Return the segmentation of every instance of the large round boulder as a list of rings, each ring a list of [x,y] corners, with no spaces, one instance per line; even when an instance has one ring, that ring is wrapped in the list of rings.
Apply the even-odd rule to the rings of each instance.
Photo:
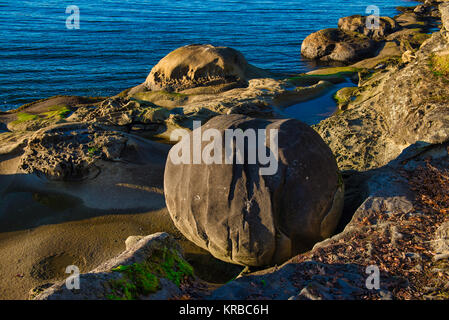
[[[346,63],[348,62],[352,62],[375,55],[379,46],[379,43],[362,34],[358,33],[349,34],[337,29],[329,28],[310,34],[303,42],[301,48],[301,53],[305,58],[314,59],[325,61],[333,61]]]
[[[256,72],[257,68],[249,65],[242,53],[234,49],[226,47],[215,47],[211,45],[189,45],[177,49],[170,53],[159,62],[151,71],[146,80],[145,84],[147,88],[153,91],[158,91],[162,90],[172,92],[177,92],[197,87],[214,86],[229,84],[241,85],[245,85],[250,77]]]
[[[271,120],[255,119],[240,115],[226,115],[213,118],[201,127],[196,129],[171,149],[166,165],[164,177],[164,191],[169,212],[177,228],[191,241],[210,252],[216,257],[224,261],[247,266],[265,266],[279,264],[301,252],[308,250],[317,242],[331,236],[341,216],[344,188],[334,156],[329,148],[315,131],[305,124],[295,119]],[[223,160],[209,164],[204,161],[193,163],[194,151],[198,155],[199,145],[204,153],[213,149],[224,160],[226,143],[225,132],[229,129],[241,129],[244,134],[267,132],[265,144],[261,134],[257,139],[262,142],[263,151],[278,156],[277,167],[269,174],[260,170],[267,169],[267,165],[261,165],[260,161],[250,162],[248,155],[258,143],[246,143],[244,148],[246,157],[242,164],[227,164]],[[216,129],[215,138],[196,144],[197,138],[212,131],[207,129]],[[190,161],[179,162],[172,160],[179,156],[184,156],[185,150],[190,150]],[[273,139],[274,133],[278,131],[278,144]],[[236,151],[235,144],[230,150]]]

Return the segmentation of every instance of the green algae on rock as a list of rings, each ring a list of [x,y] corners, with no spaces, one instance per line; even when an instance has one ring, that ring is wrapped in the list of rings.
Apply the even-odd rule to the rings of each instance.
[[[165,246],[162,250],[158,249],[153,252],[149,259],[143,262],[125,266],[121,265],[111,271],[118,272],[124,275],[121,279],[112,280],[108,283],[112,289],[113,293],[107,296],[109,299],[118,300],[116,299],[134,300],[141,296],[146,296],[156,292],[161,289],[159,279],[164,278],[169,280],[179,287],[183,281],[194,275],[192,266],[180,256],[179,252],[172,249],[167,249]]]
[[[379,47],[379,43],[360,33],[354,32],[345,32],[339,29],[330,28],[328,29],[321,30],[308,36],[303,42],[301,48],[301,54],[305,57],[311,59],[318,59],[322,61],[334,61],[346,63],[349,62],[354,62],[363,58],[367,58],[373,56]]]
[[[349,66],[347,67],[332,67],[320,69],[303,74],[293,77],[288,78],[287,80],[295,85],[300,86],[309,85],[313,85],[321,81],[327,81],[336,84],[344,82],[349,78],[356,76],[359,72],[363,70],[362,68],[358,68]]]
[[[16,116],[16,120],[12,121],[7,124],[7,128],[12,131],[33,131],[59,123],[62,123],[72,111],[68,106],[62,105],[56,105],[50,107],[45,111],[40,113],[36,113],[18,112]]]
[[[357,87],[346,87],[341,89],[334,95],[334,99],[335,99],[338,105],[339,109],[345,109],[349,103],[355,95],[358,89]]]
[[[46,130],[34,132],[33,124],[46,126],[41,119],[95,123],[99,126],[98,137],[105,131],[129,137],[129,131],[144,137],[165,137],[167,143],[169,134],[174,128],[190,128],[193,120],[208,121],[216,115],[241,113],[263,119],[278,117],[272,105],[283,105],[320,95],[333,85],[349,78],[354,82],[359,82],[359,88],[344,88],[335,95],[343,110],[314,127],[332,149],[341,168],[362,171],[380,167],[393,160],[408,146],[422,140],[433,144],[447,141],[448,116],[447,69],[448,9],[441,10],[443,29],[434,35],[428,35],[432,23],[425,17],[435,14],[435,2],[427,1],[423,7],[415,7],[391,21],[382,34],[374,35],[360,29],[364,18],[346,19],[345,36],[357,39],[340,44],[340,56],[354,56],[352,49],[371,39],[378,42],[373,57],[342,68],[325,68],[287,79],[281,79],[274,76],[253,78],[249,74],[247,81],[234,81],[226,78],[208,79],[200,74],[194,76],[194,88],[181,81],[173,88],[169,86],[163,90],[151,91],[143,84],[125,91],[118,96],[106,99],[55,98],[28,105],[18,112],[1,113],[10,123],[17,121],[29,124],[29,130],[1,133],[0,150],[3,159],[27,149],[25,155],[36,170],[27,177],[38,175],[53,188],[68,185],[58,180],[54,184],[36,171],[52,173],[38,163],[59,157],[46,155],[58,149],[50,149],[45,141],[40,146],[29,144],[33,134],[55,134]],[[96,206],[109,196],[108,192],[119,184],[122,188],[109,209],[132,203],[133,208],[141,203],[142,190],[161,196],[162,183],[145,184],[136,178],[143,172],[151,172],[146,178],[156,177],[161,170],[158,160],[154,164],[151,155],[160,151],[141,152],[142,140],[132,137],[131,148],[118,157],[111,156],[122,150],[120,140],[106,146],[90,138],[81,155],[105,171],[99,175],[86,175],[88,179],[82,180],[81,189],[87,184],[96,188],[88,197],[85,187],[82,198],[92,206]],[[168,288],[171,293],[164,297],[178,296],[184,275],[190,274],[188,267],[178,266],[172,269],[140,261],[129,264],[123,263],[108,270],[111,279],[104,285],[108,292],[101,292],[96,298],[129,299],[153,297]],[[360,182],[360,190],[354,191],[357,187],[349,183],[349,193],[356,192],[361,199],[365,196],[364,189],[379,188],[380,192],[373,195],[358,211],[374,211],[383,204],[394,208],[399,201],[400,210],[409,210],[408,202],[398,198],[406,192],[395,193],[389,183],[402,178],[380,168],[370,186]],[[308,283],[300,283],[304,290],[287,283],[293,298],[343,297],[323,288],[320,281],[343,270],[357,275],[354,279],[363,286],[358,268],[311,264],[310,269],[300,270],[299,276],[303,276],[306,270],[312,270],[317,274],[325,270],[326,275]],[[31,199],[45,207],[58,208],[59,200],[46,188],[35,193]],[[338,250],[343,244],[330,241],[318,246],[327,250],[325,255],[316,249],[318,259],[329,258],[329,264],[336,259],[333,249]],[[346,282],[356,293],[345,298],[362,297],[363,289],[350,282]],[[382,231],[382,235],[398,235],[394,230],[374,224],[374,229]],[[64,104],[75,113],[66,119],[68,113],[50,109]],[[17,173],[5,164],[0,163],[2,172]],[[257,281],[265,288],[274,288],[269,281]],[[140,160],[152,163],[144,168],[135,164]],[[40,157],[34,158],[27,151],[37,151]],[[342,188],[342,176],[338,174],[338,188]],[[439,260],[434,267],[445,268]],[[355,247],[360,253],[364,248],[356,244]],[[129,160],[128,156],[135,155],[135,150],[139,156]],[[69,130],[67,126],[61,133],[68,134]],[[426,148],[415,148],[421,154]],[[73,150],[63,155],[71,157]],[[332,250],[325,246],[333,242]],[[99,187],[107,190],[100,194]],[[321,296],[315,292],[323,289]],[[352,176],[360,175],[351,171]]]
[[[33,299],[40,300],[82,300],[86,299],[117,300],[160,299],[176,298],[183,294],[181,284],[187,281],[195,281],[193,268],[184,259],[180,252],[180,248],[173,238],[165,233],[159,233],[142,238],[118,256],[106,262],[91,272],[80,275],[80,288],[71,290],[66,287],[65,282],[59,282],[37,294]]]
[[[439,76],[438,71],[444,70],[444,55],[449,46],[447,41],[440,32],[436,32],[425,42],[416,53],[416,58],[411,62],[406,64],[392,65],[384,70],[375,72],[367,79],[361,82],[355,96],[348,104],[347,110],[323,121],[315,127],[332,149],[341,169],[347,169],[366,170],[384,165],[399,155],[406,147],[418,141],[424,141],[430,143],[442,143],[449,137],[449,127],[445,97],[447,97],[447,79],[443,76]],[[435,65],[430,63],[431,57],[441,55],[440,60],[433,60]]]
[[[430,63],[430,68],[431,66],[433,72],[436,76],[449,77],[449,51],[445,51],[447,52],[443,52],[435,53],[435,54],[431,56]]]

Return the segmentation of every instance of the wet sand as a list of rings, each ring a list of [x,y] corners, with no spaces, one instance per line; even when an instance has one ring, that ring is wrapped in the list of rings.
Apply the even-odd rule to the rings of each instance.
[[[16,174],[22,152],[20,147],[14,152],[0,152],[0,299],[28,299],[30,290],[38,286],[66,279],[65,268],[70,265],[78,266],[81,272],[87,272],[125,250],[125,240],[130,236],[140,235],[144,236],[159,232],[168,232],[176,238],[184,250],[186,259],[193,265],[197,276],[206,281],[213,283],[226,283],[241,271],[242,267],[224,263],[212,257],[209,253],[186,240],[175,227],[166,208],[162,189],[164,161],[160,161],[159,165],[150,176],[147,183],[156,187],[140,195],[150,202],[152,209],[142,210],[103,210],[89,208],[81,199],[64,192],[49,191],[48,183],[36,188],[33,184],[35,180],[30,175]],[[15,137],[4,136],[0,147],[14,145]],[[101,194],[98,190],[94,190],[99,198],[98,202],[107,201],[113,194]],[[130,192],[125,188],[119,191],[122,198]],[[97,183],[99,189],[106,185],[101,181]],[[120,181],[127,181],[126,177]]]
[[[191,262],[200,278],[218,283],[223,283],[230,279],[242,269],[237,266],[233,266],[214,259],[210,254],[184,239],[173,225],[166,209],[142,214],[102,216],[84,220],[42,226],[31,229],[0,234],[0,299],[28,299],[30,290],[38,286],[67,278],[65,270],[68,265],[77,265],[83,273],[93,269],[103,262],[117,255],[125,249],[125,240],[132,235],[147,235],[162,231],[168,232],[177,238],[184,250],[187,260]]]

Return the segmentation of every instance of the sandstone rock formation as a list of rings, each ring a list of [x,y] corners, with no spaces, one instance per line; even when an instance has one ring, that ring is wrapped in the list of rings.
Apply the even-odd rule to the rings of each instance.
[[[394,19],[387,17],[379,17],[379,26],[375,28],[368,28],[369,23],[367,22],[368,17],[359,15],[354,15],[347,17],[341,18],[338,23],[338,28],[345,32],[355,32],[363,34],[368,37],[374,39],[381,39],[397,30],[399,27],[397,23]]]
[[[265,266],[282,262],[300,252],[310,248],[314,243],[331,235],[338,223],[342,208],[343,186],[333,155],[317,134],[311,128],[297,120],[270,120],[254,119],[240,115],[217,116],[193,133],[213,128],[219,130],[223,138],[225,129],[279,129],[279,160],[277,173],[273,175],[260,175],[260,164],[231,165],[221,164],[174,164],[169,156],[165,170],[164,185],[167,207],[176,226],[187,238],[203,248],[208,250],[216,257],[225,261],[248,266]],[[180,142],[178,146],[186,145],[188,149],[194,147],[187,139]],[[213,141],[216,148],[222,148],[223,143],[220,138]],[[202,151],[209,143],[202,142]],[[177,152],[174,147],[169,154]]]
[[[146,82],[110,98],[53,97],[25,105],[17,111],[0,113],[0,231],[21,231],[43,225],[102,216],[108,220],[115,213],[141,213],[163,208],[162,213],[144,222],[179,236],[165,210],[166,204],[178,228],[191,240],[225,261],[252,267],[278,264],[307,249],[284,265],[241,277],[212,293],[211,299],[448,299],[448,253],[449,133],[448,83],[449,75],[449,2],[427,0],[422,6],[401,9],[402,13],[393,19],[381,18],[381,29],[375,32],[365,27],[366,17],[356,16],[341,18],[338,29],[326,29],[309,36],[303,49],[306,55],[328,61],[349,62],[376,55],[347,67],[321,69],[285,79],[279,79],[248,64],[239,52],[228,48],[194,45],[181,48],[168,55],[153,69]],[[128,237],[125,253],[82,276],[81,291],[66,290],[63,282],[38,288],[31,295],[40,299],[164,299],[178,297],[186,292],[177,283],[194,280],[172,241],[165,235]],[[207,124],[202,128],[280,128],[281,152],[278,173],[273,176],[260,176],[258,165],[197,165],[167,166],[164,202],[163,175],[169,147],[142,137],[167,138],[172,129],[191,128],[195,119]],[[314,127],[333,152],[342,173],[340,178],[334,157],[322,140],[306,126],[295,120],[272,120],[283,107],[318,96],[348,79],[359,83],[358,87],[343,88],[334,96],[342,109]],[[47,239],[55,238],[52,232],[37,245],[20,245],[24,256],[33,254],[34,260],[23,271],[33,276],[53,257],[64,253],[60,247],[50,254],[41,253]],[[379,265],[382,281],[380,290],[366,290],[366,266]],[[3,262],[2,295],[9,290],[9,278],[15,278],[15,260],[11,264]],[[160,248],[168,248],[173,270],[161,273]],[[79,247],[79,262],[96,249],[89,243]],[[428,35],[441,16],[442,30]],[[345,206],[341,215],[343,185],[345,181]],[[337,236],[321,241],[332,235],[338,220]],[[102,248],[100,253],[94,262],[104,261]],[[169,278],[168,274],[181,274],[184,278]],[[75,240],[59,236],[66,242]]]
[[[350,35],[338,29],[325,29],[311,34],[302,42],[301,53],[304,57],[311,59],[318,59],[324,61],[328,61],[349,62],[368,57],[374,56],[379,47],[376,42],[362,34],[356,34]]]
[[[449,44],[439,31],[429,38],[414,55],[414,59],[406,65],[396,65],[386,71],[380,71],[376,72],[362,82],[355,96],[349,104],[348,110],[325,120],[316,126],[317,130],[332,149],[341,169],[351,169],[364,170],[381,166],[396,158],[406,147],[419,141],[430,143],[441,143],[446,141],[449,137],[448,109],[447,104],[449,97],[447,91],[447,82],[445,74],[443,61],[448,57],[447,52]]]
[[[78,198],[87,208],[105,210],[149,210],[162,208],[164,201],[162,193],[163,171],[169,146],[146,140],[123,132],[113,131],[98,125],[91,125],[80,123],[58,125],[42,129],[18,141],[16,147],[24,151],[11,158],[9,171],[5,172],[0,167],[0,175],[8,174],[9,183],[2,177],[0,184],[0,197],[2,201],[0,212],[13,210],[17,205],[17,199],[10,198],[11,190],[19,192],[30,191],[39,192],[45,194],[55,194]]]
[[[257,69],[249,64],[241,53],[231,48],[223,47],[215,47],[211,45],[189,45],[180,48],[170,53],[159,62],[151,71],[145,83],[148,89],[154,91],[158,91],[162,90],[170,92],[174,91],[177,92],[197,87],[232,85],[235,86],[245,86],[250,78],[257,74]]]
[[[441,17],[442,25],[443,27],[441,32],[449,42],[449,3],[443,3],[439,5],[439,9],[441,13]]]
[[[449,186],[448,175],[449,156],[446,145],[416,145],[405,151],[398,159],[387,166],[361,174],[364,178],[359,190],[365,190],[365,200],[356,211],[346,228],[339,234],[315,245],[311,251],[297,256],[281,266],[259,271],[237,279],[213,292],[209,299],[226,300],[359,300],[365,299],[382,300],[411,299],[447,299],[447,273],[449,252],[448,239],[448,221],[444,214],[423,206],[422,191],[432,192],[429,188],[440,188],[435,193],[443,195]],[[367,271],[369,266],[378,266],[380,271],[380,289],[369,290],[366,285],[369,274]],[[421,180],[426,177],[433,179],[438,175],[442,178],[441,185],[435,180]],[[447,202],[442,202],[440,206],[444,207]]]
[[[411,10],[404,9],[405,12],[393,18],[387,17],[379,17],[379,27],[371,27],[374,21],[368,20],[371,17],[357,15],[341,18],[338,23],[338,29],[324,29],[311,34],[302,42],[301,53],[306,58],[324,61],[333,61],[343,63],[356,62],[370,57],[381,56],[384,58],[387,53],[391,56],[400,56],[407,50],[419,48],[423,41],[427,39],[432,25],[436,25],[440,15],[434,4],[422,5],[425,10],[421,13],[416,13]],[[368,60],[364,63],[369,65]]]
[[[166,300],[182,296],[183,292],[179,287],[181,283],[193,277],[193,268],[184,260],[179,247],[172,237],[166,233],[159,233],[144,237],[130,246],[118,256],[104,263],[92,271],[79,275],[79,289],[73,288],[67,288],[65,281],[57,283],[46,289],[39,288],[32,290],[31,297],[35,300],[137,300]],[[69,285],[75,282],[69,280]]]
[[[409,299],[440,300],[447,299],[448,289],[448,218],[447,214],[449,182],[448,123],[449,98],[447,94],[448,72],[448,42],[445,38],[446,32],[443,28],[410,52],[410,59],[370,70],[368,74],[360,74],[360,84],[345,102],[349,104],[349,108],[323,121],[315,127],[335,153],[340,167],[347,170],[344,174],[347,193],[344,198],[358,198],[344,231],[331,238],[317,244],[311,251],[297,256],[282,266],[261,271],[239,278],[215,291],[210,299],[281,299],[304,300],[365,299]],[[425,5],[403,11],[412,13],[410,27],[418,26],[416,18],[418,12],[420,18],[436,17],[435,8],[440,1],[426,1]],[[367,290],[366,283],[368,266],[379,266],[381,281],[379,290]],[[443,19],[446,3],[439,6]],[[403,36],[396,33],[396,40]]]

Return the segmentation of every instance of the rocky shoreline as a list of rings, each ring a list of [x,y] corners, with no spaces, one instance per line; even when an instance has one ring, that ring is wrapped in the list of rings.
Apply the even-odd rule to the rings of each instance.
[[[296,76],[275,75],[249,64],[240,52],[229,48],[194,45],[182,47],[169,54],[154,67],[144,83],[110,98],[94,98],[59,96],[31,103],[13,111],[0,113],[0,216],[1,222],[0,256],[5,257],[17,248],[6,239],[30,228],[37,232],[45,224],[57,226],[63,222],[112,215],[123,216],[116,228],[126,230],[127,214],[144,216],[154,234],[142,233],[129,234],[123,251],[125,231],[120,232],[122,243],[102,247],[78,250],[84,286],[79,290],[67,290],[62,273],[50,276],[42,269],[59,267],[72,258],[63,255],[73,248],[68,245],[57,252],[43,252],[34,258],[29,269],[17,274],[14,265],[32,254],[33,242],[21,249],[16,261],[1,258],[0,273],[10,269],[0,285],[0,297],[12,297],[6,291],[20,290],[19,299],[30,289],[32,299],[287,299],[294,300],[351,299],[449,299],[449,91],[449,1],[426,1],[415,7],[401,7],[399,16],[382,18],[376,32],[366,28],[366,17],[356,16],[341,18],[337,28],[318,31],[305,39],[301,51],[305,57],[322,61],[332,66]],[[198,229],[197,247],[184,238],[191,230],[182,233],[174,226],[166,207],[166,198],[174,203],[185,194],[174,186],[164,190],[164,167],[171,146],[170,135],[176,129],[193,129],[194,120],[220,125],[220,119],[277,119],[282,119],[282,109],[318,97],[348,79],[357,83],[358,87],[345,87],[334,95],[339,111],[313,127],[334,154],[338,167],[324,177],[330,195],[302,200],[306,204],[326,201],[325,210],[309,226],[322,225],[336,190],[340,188],[338,168],[344,181],[344,208],[331,216],[340,217],[337,229],[332,224],[325,236],[310,235],[315,240],[302,250],[291,250],[289,241],[300,236],[277,230],[278,220],[273,225],[276,251],[282,251],[284,264],[264,269],[250,259],[253,251],[236,258],[237,249],[212,248],[213,237],[206,238]],[[197,267],[205,261],[236,280],[212,284]],[[366,268],[373,265],[380,268],[381,287],[374,291],[366,288]],[[217,261],[203,249],[226,261],[251,266],[249,271]],[[234,243],[235,239],[223,230],[217,232],[225,237],[216,241]],[[193,223],[207,228],[209,216]],[[228,174],[218,173],[216,181],[224,181]],[[296,224],[292,210],[287,216],[291,224]],[[82,239],[75,239],[70,246],[78,246]],[[296,131],[287,131],[292,138]],[[302,171],[293,175],[302,178]]]

